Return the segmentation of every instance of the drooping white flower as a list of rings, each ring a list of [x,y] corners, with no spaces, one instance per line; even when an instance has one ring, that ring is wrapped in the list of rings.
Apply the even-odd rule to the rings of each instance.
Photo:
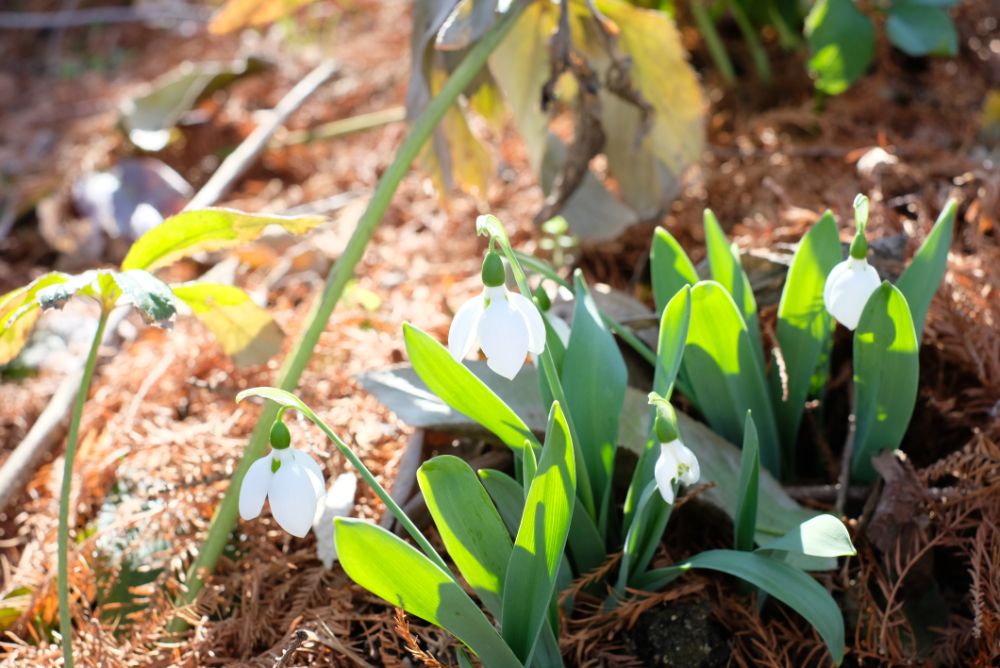
[[[665,502],[672,505],[675,499],[675,481],[684,485],[693,485],[700,479],[700,469],[698,461],[693,452],[689,449],[678,439],[665,443],[661,443],[661,450],[654,469],[654,476],[657,487]]]
[[[326,567],[330,568],[337,559],[337,553],[335,541],[334,517],[347,517],[354,508],[354,502],[357,486],[357,478],[353,473],[348,471],[338,476],[327,491],[322,502],[317,505],[316,516],[313,523],[313,527],[317,543],[317,555]]]
[[[859,258],[851,256],[834,267],[827,278],[824,289],[824,303],[827,310],[834,318],[850,330],[854,330],[857,326],[862,312],[869,298],[880,285],[880,279],[877,271],[870,265],[864,257]]]
[[[488,365],[495,373],[512,380],[521,368],[529,352],[537,356],[543,352],[545,344],[545,326],[537,307],[526,297],[518,293],[508,291],[504,286],[485,287],[482,294],[466,302],[457,312],[450,328],[448,344],[449,350],[456,360],[463,359],[480,346],[487,358]]]
[[[239,499],[239,513],[244,520],[254,519],[261,513],[265,499],[269,500],[272,515],[281,528],[295,536],[303,538],[313,524],[318,503],[325,491],[323,472],[319,464],[307,453],[298,449],[287,447],[272,451],[252,464],[242,482]]]

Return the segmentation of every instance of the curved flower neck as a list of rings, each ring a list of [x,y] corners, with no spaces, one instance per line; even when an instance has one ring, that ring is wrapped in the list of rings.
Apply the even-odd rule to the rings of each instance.
[[[858,258],[853,256],[848,258],[848,269],[855,271],[863,271],[868,265],[867,259],[864,257]]]
[[[489,286],[485,287],[484,292],[485,301],[487,306],[494,300],[506,300],[507,294],[507,288],[501,285],[493,287]]]

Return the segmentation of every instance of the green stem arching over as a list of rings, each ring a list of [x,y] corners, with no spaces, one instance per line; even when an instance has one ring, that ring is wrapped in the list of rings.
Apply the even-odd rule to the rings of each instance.
[[[490,55],[513,27],[527,3],[520,1],[512,4],[505,15],[474,45],[415,122],[392,162],[379,181],[369,203],[344,251],[328,277],[321,295],[307,319],[306,327],[280,371],[277,386],[289,391],[295,388],[334,309],[403,178],[444,115],[480,71]],[[264,453],[271,425],[277,413],[277,407],[270,403],[262,413],[245,452],[234,473],[232,481],[216,511],[207,535],[194,561],[187,572],[185,589],[176,601],[178,607],[189,605],[195,600],[204,583],[204,577],[213,570],[237,521],[240,482],[252,463]],[[181,617],[175,617],[169,627],[171,632],[181,632],[188,626]]]
[[[60,494],[58,533],[58,596],[61,639],[65,668],[73,668],[72,637],[72,617],[69,605],[69,575],[68,558],[69,536],[69,517],[74,463],[78,442],[80,422],[95,369],[98,352],[102,342],[109,315],[108,308],[102,308],[99,320],[83,370],[79,389],[75,399],[69,425]]]

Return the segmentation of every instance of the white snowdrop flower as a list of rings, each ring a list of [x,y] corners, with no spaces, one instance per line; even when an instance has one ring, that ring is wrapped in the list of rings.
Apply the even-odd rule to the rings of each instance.
[[[859,194],[854,200],[855,220],[857,231],[850,247],[850,254],[848,258],[834,267],[828,276],[824,288],[824,303],[827,310],[836,320],[852,331],[856,329],[863,310],[869,298],[880,285],[880,279],[877,271],[867,263],[868,244],[864,235],[869,213],[869,202],[867,197]]]
[[[877,271],[863,258],[850,257],[834,267],[828,276],[824,290],[824,303],[828,312],[838,321],[850,330],[854,330],[857,326],[862,312],[869,298],[881,284]]]
[[[487,256],[483,265],[483,280],[486,287],[482,294],[466,302],[457,312],[449,330],[448,349],[456,360],[463,359],[479,346],[486,356],[488,365],[495,373],[512,380],[521,368],[529,352],[537,356],[543,352],[545,344],[545,327],[541,315],[533,302],[522,294],[508,291],[504,285],[504,268],[498,254],[492,251]]]
[[[689,449],[678,439],[665,443],[661,443],[661,450],[654,469],[654,475],[657,487],[665,502],[672,505],[675,499],[675,491],[674,482],[688,486],[696,483],[700,477],[700,469],[698,461],[693,452]]]
[[[269,500],[272,515],[280,527],[294,536],[301,537],[306,535],[313,523],[318,503],[325,491],[324,477],[321,467],[308,453],[294,448],[286,447],[272,451],[252,464],[242,482],[239,499],[239,513],[244,520],[254,519],[261,513],[265,499]]]
[[[313,523],[313,527],[317,542],[317,553],[319,558],[326,567],[330,568],[337,559],[335,540],[334,517],[347,517],[353,510],[355,505],[354,501],[357,487],[357,477],[351,472],[345,472],[336,478],[325,495],[321,503],[317,504],[316,516]]]

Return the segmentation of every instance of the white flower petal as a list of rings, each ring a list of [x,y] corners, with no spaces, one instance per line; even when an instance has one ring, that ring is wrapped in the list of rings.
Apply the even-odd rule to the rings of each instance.
[[[306,469],[292,461],[285,461],[273,476],[268,494],[272,514],[281,528],[294,536],[304,537],[310,528],[316,513],[317,497]]]
[[[316,518],[313,527],[317,545],[317,556],[326,567],[330,568],[337,559],[335,540],[334,518],[349,515],[353,509],[357,485],[357,477],[351,472],[346,472],[337,477],[325,495],[323,502],[318,505]]]
[[[504,299],[491,299],[490,305],[486,309],[479,323],[479,338],[489,366],[495,372],[509,379],[513,379],[524,364],[528,352],[529,336],[527,326],[523,316]]]
[[[831,293],[833,288],[839,281],[842,275],[848,270],[849,264],[849,260],[845,260],[837,264],[830,272],[827,277],[824,287],[824,304],[828,312],[831,310]]]
[[[449,330],[448,343],[449,351],[455,360],[460,361],[469,355],[476,345],[478,324],[484,309],[484,295],[480,294],[466,302],[456,313]]]
[[[679,479],[682,484],[689,486],[697,483],[700,478],[700,466],[697,458],[694,453],[679,440],[674,440],[672,444],[674,456],[678,462],[681,470]]]
[[[239,497],[239,514],[245,520],[251,520],[260,515],[268,491],[272,476],[272,455],[269,454],[253,462],[242,480]]]
[[[665,502],[672,505],[675,499],[675,494],[673,482],[677,477],[678,473],[678,463],[672,451],[664,445],[661,445],[661,451],[654,468],[654,477],[658,488]]]
[[[830,314],[851,331],[856,328],[862,312],[870,296],[881,285],[877,271],[864,260],[850,258],[842,264],[847,268],[834,276],[836,268],[831,273],[824,290],[825,303]]]
[[[544,321],[535,303],[522,294],[510,292],[507,299],[513,307],[523,315],[527,326],[529,337],[528,350],[535,355],[540,355],[544,350],[546,339],[546,331]]]
[[[321,498],[325,493],[325,478],[324,473],[320,465],[313,457],[303,450],[294,448],[288,448],[287,450],[295,464],[302,467],[309,476],[317,499]]]
[[[327,493],[324,502],[325,507],[329,509],[334,516],[347,516],[354,508],[357,485],[357,478],[353,472],[345,472],[337,477]]]

